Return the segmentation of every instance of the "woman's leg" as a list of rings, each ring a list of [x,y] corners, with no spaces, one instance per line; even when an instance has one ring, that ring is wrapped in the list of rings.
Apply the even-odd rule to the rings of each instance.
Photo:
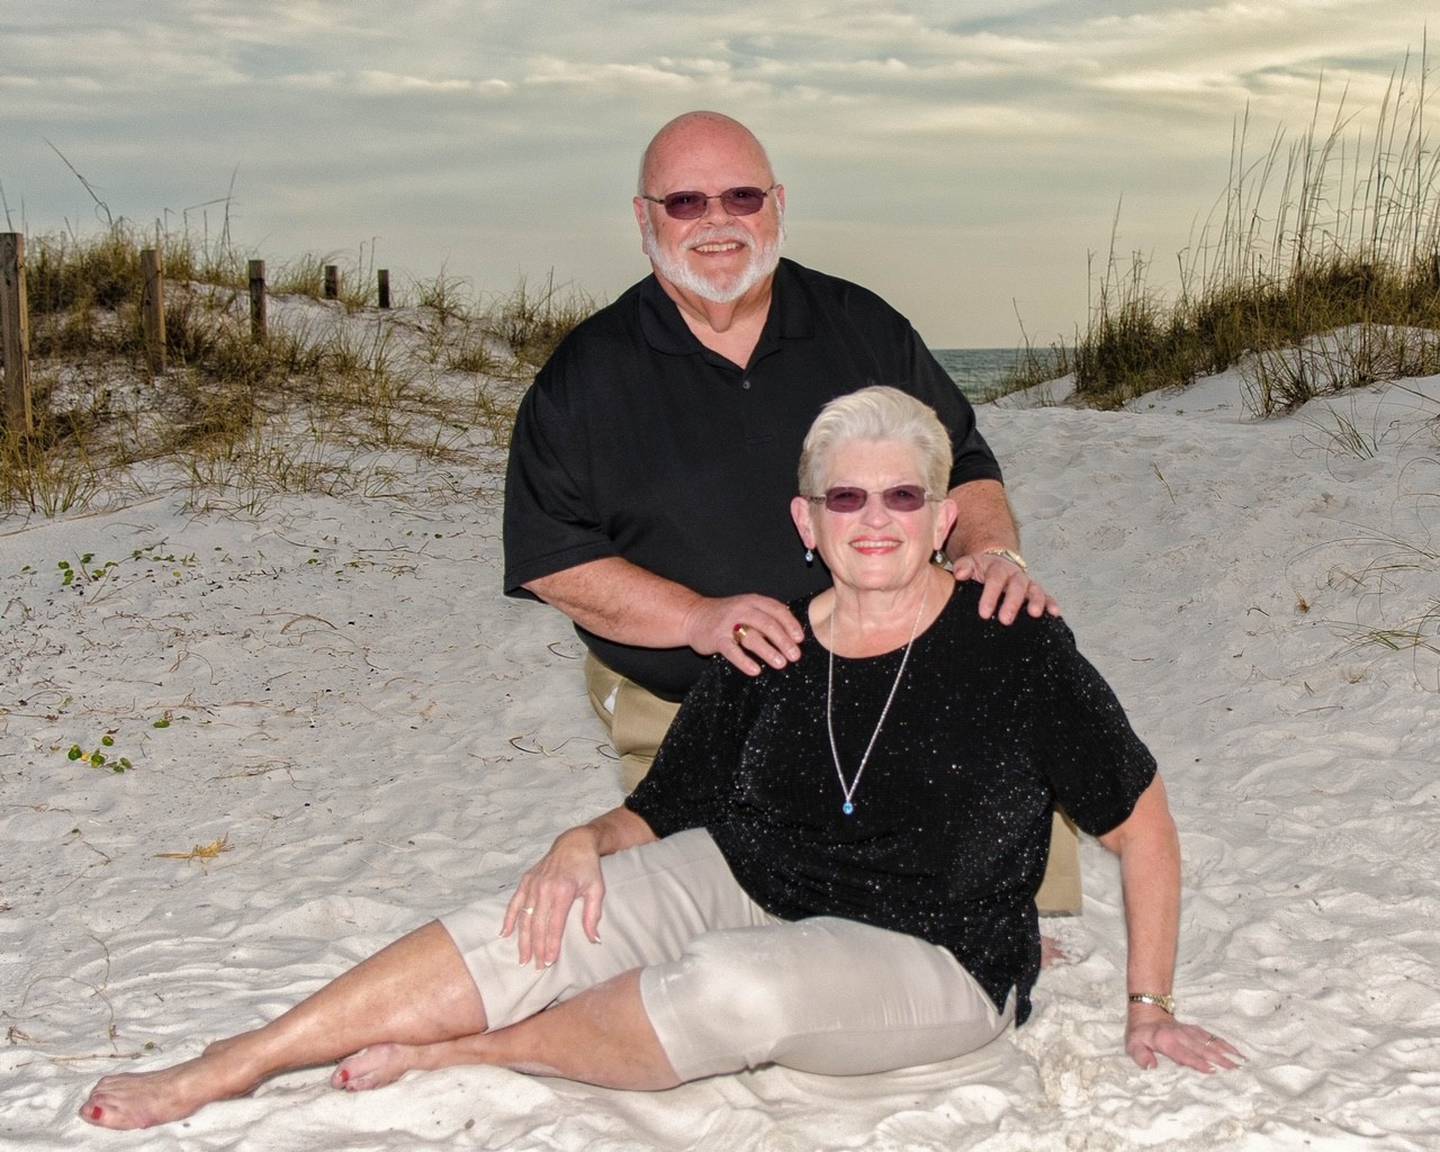
[[[516,1024],[489,1033],[424,1045],[381,1044],[373,1046],[343,1061],[332,1078],[332,1085],[354,1091],[388,1085],[406,1072],[474,1064],[499,1066],[530,1074],[554,1076],[614,1088],[658,1091],[680,1083],[651,1025],[639,992],[640,970],[636,968]]]
[[[639,971],[680,957],[691,939],[711,930],[773,922],[736,884],[721,855],[707,834],[695,829],[603,860],[606,889],[600,946],[587,940],[573,909],[556,966],[530,982],[519,995],[498,995],[491,990],[514,987],[515,942],[496,940],[503,906],[480,904],[445,918],[445,924],[468,962],[476,984],[486,990],[487,1010],[496,1030],[425,1045],[377,1043],[345,1060],[332,1077],[334,1087],[355,1090],[379,1088],[409,1072],[465,1064],[487,1064],[545,1073],[612,1087],[659,1089],[679,1083],[656,1038],[638,991]]]
[[[1001,1012],[950,953],[917,938],[833,917],[707,932],[688,942],[680,958],[629,971],[510,1027],[426,1046],[382,1045],[343,1062],[333,1082],[354,1090],[381,1087],[409,1071],[465,1064],[495,1065],[623,1089],[658,1090],[689,1080],[773,1062],[806,1071],[832,1075],[864,1074],[950,1059],[984,1046],[1006,1029],[1011,1013]]]
[[[158,1072],[108,1076],[100,1081],[80,1110],[81,1118],[107,1128],[141,1128],[182,1118],[213,1101],[243,1095],[277,1073],[328,1063],[382,1040],[421,1045],[485,1030],[486,1010],[466,965],[444,927],[432,922],[387,946],[269,1024],[209,1046],[200,1057]]]
[[[708,933],[693,940],[678,961],[646,968],[640,989],[655,1032],[681,1081],[772,1063],[825,1075],[867,1074],[952,1059],[986,1045],[1006,1029],[1011,1013],[997,1011],[991,999],[948,951],[918,938],[839,918],[820,918]]]
[[[708,835],[696,829],[604,859],[607,893],[600,946],[587,940],[573,909],[558,963],[547,969],[520,968],[514,940],[498,938],[506,900],[486,899],[398,940],[265,1027],[213,1044],[197,1059],[154,1073],[111,1076],[101,1081],[81,1109],[82,1118],[105,1127],[136,1128],[180,1119],[212,1101],[242,1095],[278,1072],[324,1064],[356,1053],[331,1079],[337,1087],[364,1087],[362,1072],[378,1087],[411,1068],[478,1062],[553,1073],[603,1085],[662,1088],[675,1082],[634,988],[639,968],[679,957],[687,941],[711,929],[770,920],[738,887]],[[495,1032],[481,1036],[494,1020]]]

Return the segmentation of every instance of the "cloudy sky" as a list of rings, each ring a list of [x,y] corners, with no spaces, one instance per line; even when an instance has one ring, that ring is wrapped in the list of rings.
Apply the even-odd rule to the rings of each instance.
[[[397,279],[464,276],[480,294],[554,277],[609,299],[646,271],[629,209],[639,151],[658,124],[688,108],[714,108],[742,118],[765,140],[789,196],[789,256],[877,289],[911,318],[932,346],[1011,345],[1020,335],[1015,312],[1042,343],[1085,322],[1088,251],[1105,250],[1121,196],[1120,249],[1147,251],[1164,271],[1225,186],[1233,121],[1249,106],[1254,141],[1308,124],[1320,75],[1330,110],[1348,85],[1347,108],[1367,128],[1408,48],[1418,57],[1425,18],[1415,0],[1255,0],[1194,6],[1168,0],[706,0],[198,0],[0,0],[0,177],[14,228],[95,227],[95,204],[45,141],[53,142],[116,214],[141,223],[216,230],[221,209],[196,207],[234,190],[230,227],[238,244],[275,262],[309,251],[356,259],[362,242]]]

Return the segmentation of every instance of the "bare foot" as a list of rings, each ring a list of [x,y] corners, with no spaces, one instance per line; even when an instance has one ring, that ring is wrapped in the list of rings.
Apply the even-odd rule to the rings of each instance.
[[[416,1059],[417,1049],[412,1046],[393,1043],[382,1043],[365,1048],[345,1059],[331,1076],[331,1086],[348,1091],[363,1091],[383,1087],[396,1081],[408,1071],[418,1066]]]
[[[188,1117],[207,1103],[246,1095],[256,1087],[256,1081],[207,1050],[206,1055],[156,1072],[112,1075],[101,1079],[79,1111],[80,1118],[98,1126],[115,1129],[145,1128]]]
[[[1060,944],[1058,940],[1042,934],[1041,941],[1042,947],[1041,968],[1045,969],[1068,961],[1069,957]]]

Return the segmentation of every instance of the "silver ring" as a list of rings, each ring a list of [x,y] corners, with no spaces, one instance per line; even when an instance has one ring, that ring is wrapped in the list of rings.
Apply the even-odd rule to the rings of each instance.
[[[536,910],[534,906],[521,908],[521,912],[526,915],[533,915]]]

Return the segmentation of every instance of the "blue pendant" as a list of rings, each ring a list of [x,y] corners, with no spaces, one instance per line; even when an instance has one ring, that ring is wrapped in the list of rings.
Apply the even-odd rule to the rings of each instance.
[[[854,804],[846,800],[842,807],[842,812],[847,816],[852,815],[854,811]]]

